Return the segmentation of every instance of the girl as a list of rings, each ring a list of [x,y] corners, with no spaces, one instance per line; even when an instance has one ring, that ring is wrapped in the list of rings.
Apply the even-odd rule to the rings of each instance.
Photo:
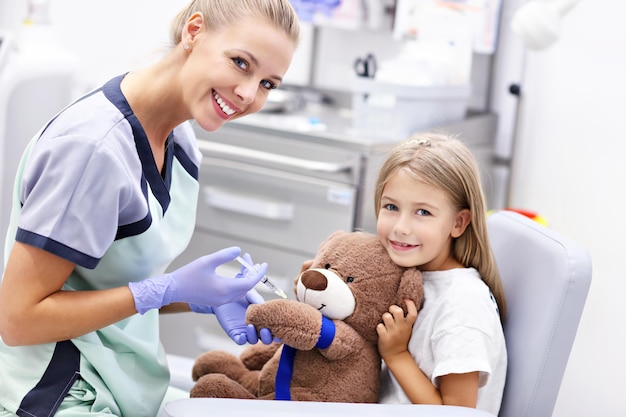
[[[200,258],[173,272],[164,275],[165,268],[186,247],[194,230],[200,156],[188,119],[212,132],[228,121],[260,110],[270,90],[278,86],[289,66],[298,41],[299,27],[295,12],[287,0],[194,0],[177,15],[172,30],[172,50],[152,66],[113,78],[102,87],[74,102],[47,124],[29,144],[16,175],[13,209],[7,242],[8,255],[0,289],[0,416],[156,416],[168,386],[169,374],[158,331],[158,310],[214,312],[238,343],[257,342],[257,331],[248,332],[244,323],[245,307],[259,295],[249,291],[262,277],[266,266],[257,267],[238,280],[219,276],[215,268],[238,257],[240,248],[228,248]],[[149,21],[148,9],[137,23]]]
[[[391,306],[376,329],[379,335],[378,347],[385,364],[380,402],[395,403],[445,404],[478,408],[498,415],[505,379],[507,360],[501,319],[505,314],[505,302],[500,280],[487,235],[485,205],[476,163],[470,151],[457,139],[435,134],[415,136],[402,143],[391,152],[380,171],[375,192],[375,205],[377,212],[377,233],[390,256],[399,266],[420,268],[424,281],[424,304],[420,312],[412,302],[407,302],[409,314],[405,317],[399,306]]]

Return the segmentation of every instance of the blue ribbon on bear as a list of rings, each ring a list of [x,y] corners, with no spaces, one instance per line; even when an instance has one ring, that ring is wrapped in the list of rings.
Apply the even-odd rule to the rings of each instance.
[[[293,367],[296,349],[288,345],[284,344],[280,359],[275,381],[275,396],[276,400],[291,400],[290,389],[290,385],[293,373]],[[333,340],[335,335],[335,325],[332,320],[322,316],[322,324],[318,341],[315,347],[322,349],[329,347]]]

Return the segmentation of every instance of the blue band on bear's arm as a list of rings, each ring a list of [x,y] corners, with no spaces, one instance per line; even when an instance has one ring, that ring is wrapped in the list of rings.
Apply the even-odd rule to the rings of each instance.
[[[287,345],[283,345],[283,349],[281,355],[275,379],[275,400],[291,400],[290,391],[290,384],[293,372],[293,367],[296,350],[292,347]],[[322,316],[322,324],[318,341],[315,347],[322,349],[328,348],[334,339],[336,328],[334,322],[327,318]]]
[[[330,346],[334,338],[336,329],[334,322],[326,317],[322,316],[322,324],[320,332],[320,336],[316,345],[317,348],[324,349]]]

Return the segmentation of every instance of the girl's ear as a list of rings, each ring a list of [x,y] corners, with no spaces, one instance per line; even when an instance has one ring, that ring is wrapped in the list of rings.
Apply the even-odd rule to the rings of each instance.
[[[469,209],[463,209],[457,213],[456,220],[455,218],[455,223],[451,232],[451,236],[454,238],[460,237],[464,232],[469,224],[471,220],[471,213]]]

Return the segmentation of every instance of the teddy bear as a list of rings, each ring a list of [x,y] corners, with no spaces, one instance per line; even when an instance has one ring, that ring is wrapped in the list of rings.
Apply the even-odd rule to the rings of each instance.
[[[198,397],[365,403],[377,403],[380,382],[381,358],[377,349],[377,325],[391,304],[406,307],[403,300],[412,299],[419,308],[423,300],[423,285],[421,273],[415,268],[403,268],[393,262],[376,236],[366,232],[348,232],[338,231],[329,236],[320,246],[309,269],[303,270],[296,280],[296,299],[278,299],[248,306],[246,320],[259,328],[268,328],[280,342],[267,345],[259,344],[247,346],[238,357],[224,351],[208,351],[197,357],[191,374],[195,383],[190,393],[190,397]]]

